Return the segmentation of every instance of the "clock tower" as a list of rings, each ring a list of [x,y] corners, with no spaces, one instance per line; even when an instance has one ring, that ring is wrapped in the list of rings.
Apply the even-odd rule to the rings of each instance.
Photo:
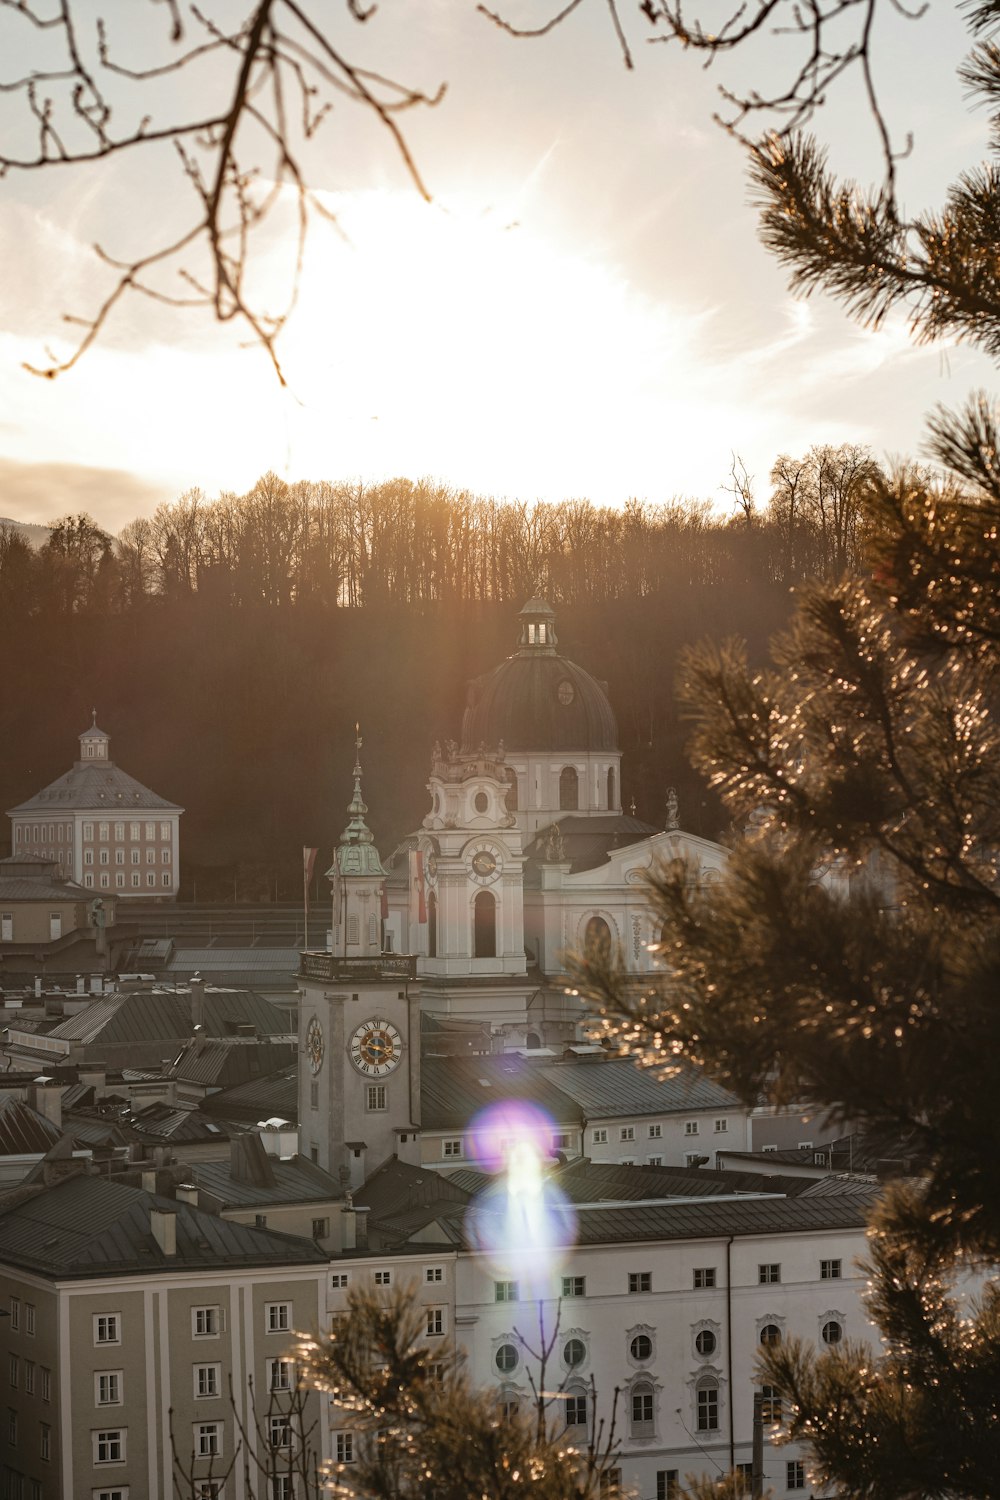
[[[328,873],[332,884],[333,914],[330,951],[303,953],[299,977],[299,1151],[339,1179],[346,1189],[355,1189],[392,1154],[415,1164],[419,1162],[420,1062],[419,989],[415,981],[415,958],[382,952],[383,867],[365,818],[368,810],[361,793],[360,737],[357,733],[353,797],[348,809],[350,816]]]

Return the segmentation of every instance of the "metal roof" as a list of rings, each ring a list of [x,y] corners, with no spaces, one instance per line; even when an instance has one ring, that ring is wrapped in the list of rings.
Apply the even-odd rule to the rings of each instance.
[[[179,1079],[219,1090],[249,1082],[256,1082],[293,1062],[296,1055],[296,1044],[199,1036],[188,1044],[175,1062],[174,1071]]]
[[[623,1202],[658,1198],[730,1196],[734,1194],[800,1196],[809,1185],[809,1179],[800,1177],[791,1178],[747,1172],[680,1167],[630,1166],[612,1163],[595,1163],[584,1158],[559,1169],[552,1179],[571,1200],[577,1203],[592,1203],[603,1200]]]
[[[159,1101],[132,1115],[127,1123],[138,1137],[148,1137],[157,1140],[169,1140],[175,1143],[215,1141],[222,1145],[228,1139],[229,1131],[223,1123],[209,1118],[198,1109],[178,1109]]]
[[[465,1128],[476,1114],[490,1104],[513,1100],[529,1101],[542,1107],[556,1124],[581,1125],[581,1110],[566,1091],[555,1087],[545,1076],[550,1070],[537,1067],[517,1055],[488,1056],[430,1056],[423,1059],[421,1065],[421,1125],[423,1130]]]
[[[227,1266],[250,1265],[315,1264],[328,1259],[313,1242],[303,1238],[226,1221],[180,1201],[164,1198],[97,1176],[79,1175],[20,1199],[5,1211],[0,1202],[0,1261],[55,1278],[127,1272],[161,1272],[165,1269],[209,1269],[218,1273]],[[176,1254],[167,1257],[160,1248],[149,1224],[153,1208],[176,1214]]]
[[[92,900],[95,893],[69,880],[61,880],[55,877],[47,878],[43,875],[35,876],[7,876],[0,873],[0,900],[12,902],[27,901],[40,901],[79,902]]]
[[[103,761],[85,765],[78,763],[70,770],[26,801],[7,811],[9,815],[32,813],[51,815],[66,814],[77,810],[105,812],[110,816],[124,816],[127,812],[140,810],[182,812],[181,807],[159,796],[112,763]]]
[[[339,1183],[319,1166],[300,1156],[289,1159],[267,1158],[274,1184],[266,1185],[234,1179],[230,1161],[199,1162],[192,1169],[198,1187],[219,1201],[223,1207],[234,1207],[339,1201],[343,1199],[343,1190]]]
[[[740,1110],[742,1106],[736,1096],[688,1065],[672,1077],[660,1081],[654,1070],[641,1068],[631,1057],[582,1059],[546,1066],[541,1070],[548,1081],[575,1100],[589,1121],[606,1118],[688,1112],[706,1109]]]
[[[11,1095],[0,1098],[0,1156],[32,1155],[45,1154],[63,1133],[56,1125],[25,1102]]]
[[[297,973],[302,956],[301,949],[288,947],[247,947],[234,948],[198,948],[176,947],[165,967],[164,972],[171,975],[193,972],[274,972],[293,975]]]
[[[106,1044],[127,1044],[131,1042],[180,1041],[190,1037],[192,1032],[192,999],[190,994],[162,990],[126,992],[103,997],[53,1029],[51,1035],[65,1040]],[[207,1035],[226,1036],[236,1024],[252,1023],[263,1036],[288,1034],[288,1019],[268,1001],[248,990],[214,990],[207,987],[204,992],[203,1029]]]
[[[407,1211],[434,1205],[436,1212],[443,1211],[449,1204],[460,1208],[469,1202],[470,1194],[450,1178],[429,1169],[411,1165],[390,1157],[364,1184],[353,1196],[356,1203],[369,1208],[373,1217],[379,1219],[397,1219]]]
[[[240,1084],[211,1095],[204,1100],[203,1107],[214,1116],[256,1120],[277,1117],[296,1122],[298,1115],[298,1090],[297,1067],[293,1065],[269,1077]]]
[[[611,814],[592,816],[567,816],[558,820],[557,825],[562,836],[565,858],[571,863],[571,875],[604,865],[613,851],[643,842],[664,830],[624,814]],[[545,827],[528,845],[524,853],[528,864],[526,884],[539,884],[538,864],[545,861],[549,830]]]

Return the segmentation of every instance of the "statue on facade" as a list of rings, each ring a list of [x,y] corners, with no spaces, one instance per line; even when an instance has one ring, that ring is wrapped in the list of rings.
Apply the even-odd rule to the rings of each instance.
[[[560,825],[554,822],[548,829],[545,850],[545,858],[547,863],[562,863],[566,861],[566,852]]]
[[[679,830],[679,806],[678,797],[675,787],[669,787],[666,796],[666,810],[665,831],[674,831]]]

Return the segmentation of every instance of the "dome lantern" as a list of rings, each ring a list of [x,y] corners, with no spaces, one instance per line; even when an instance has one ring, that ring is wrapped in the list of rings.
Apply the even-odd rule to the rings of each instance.
[[[557,641],[555,630],[555,614],[547,602],[539,597],[534,597],[525,604],[519,613],[520,629],[519,648],[520,652],[544,652],[554,654]]]

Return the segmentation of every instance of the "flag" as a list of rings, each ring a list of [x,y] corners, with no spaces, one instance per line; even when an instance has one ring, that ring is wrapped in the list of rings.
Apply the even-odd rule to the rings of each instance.
[[[422,851],[410,850],[409,855],[410,897],[411,917],[415,914],[415,920],[424,925],[427,921],[427,914]]]
[[[318,854],[318,849],[314,848],[303,847],[303,867],[304,881],[307,887],[312,877],[315,861]]]
[[[333,856],[333,862],[328,874],[331,881],[332,907],[333,927],[339,931],[341,924],[342,892],[342,885],[337,851],[335,848]]]
[[[384,922],[389,916],[389,906],[388,893],[384,881],[381,887],[381,918]]]

